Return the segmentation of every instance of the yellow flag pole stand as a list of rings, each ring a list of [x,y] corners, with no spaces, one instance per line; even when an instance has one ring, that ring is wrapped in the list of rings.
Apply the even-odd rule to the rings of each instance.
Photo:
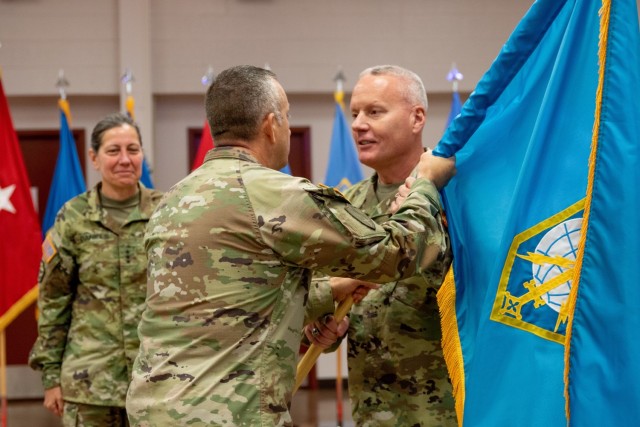
[[[314,344],[312,344],[299,362],[297,369],[294,389],[292,393],[296,392],[314,365],[318,358],[322,352],[322,348]],[[350,295],[340,303],[336,309],[334,316],[336,322],[340,322],[350,310],[353,304],[353,297]]]

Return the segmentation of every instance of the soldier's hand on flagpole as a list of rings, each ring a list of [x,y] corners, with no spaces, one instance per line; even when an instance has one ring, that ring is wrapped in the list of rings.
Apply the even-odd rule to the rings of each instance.
[[[314,340],[310,339],[311,345],[298,364],[296,371],[296,375],[294,389],[294,393],[299,388],[303,381],[310,371],[323,350],[320,345],[315,344]],[[334,322],[337,318],[340,324],[346,318],[349,311],[353,304],[353,299],[351,295],[348,295],[337,307],[334,314]],[[315,326],[318,330],[314,332],[313,325],[309,331],[312,337],[320,333],[318,326]],[[347,324],[347,329],[344,330],[345,334],[348,327],[348,322]],[[307,331],[305,327],[305,329],[305,334]]]
[[[429,149],[421,155],[420,161],[418,165],[418,177],[430,180],[439,190],[443,188],[456,173],[455,162],[455,156],[446,158],[433,155],[433,151]]]
[[[332,290],[333,298],[335,301],[340,302],[344,300],[349,294],[353,297],[353,301],[357,303],[363,299],[371,289],[378,289],[380,285],[373,283],[367,282],[355,279],[335,277],[331,277],[329,282]]]
[[[62,395],[61,388],[62,387],[58,386],[45,390],[44,402],[43,404],[47,410],[60,417],[63,413],[63,400]]]
[[[305,326],[304,332],[310,343],[325,349],[332,345],[347,332],[349,325],[349,318],[345,316],[340,322],[337,323],[333,315],[327,315],[320,319]]]

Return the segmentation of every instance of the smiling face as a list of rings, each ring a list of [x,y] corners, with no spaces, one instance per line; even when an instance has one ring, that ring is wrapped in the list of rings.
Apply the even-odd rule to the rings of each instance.
[[[97,153],[92,149],[88,151],[94,168],[100,172],[102,181],[102,191],[105,196],[118,200],[124,200],[137,192],[137,186],[142,170],[143,153],[138,135],[135,128],[127,124],[106,130],[101,139],[101,143]]]
[[[402,89],[406,87],[406,82],[403,78],[392,75],[363,75],[353,89],[350,106],[352,115],[352,131],[361,162],[381,173],[388,169],[396,168],[400,164],[407,163],[407,153],[421,152],[421,132],[424,125],[424,108],[410,103]]]

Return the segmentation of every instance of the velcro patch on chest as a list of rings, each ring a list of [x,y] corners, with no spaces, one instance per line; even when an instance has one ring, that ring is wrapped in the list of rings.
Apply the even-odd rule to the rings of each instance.
[[[375,230],[377,224],[372,219],[359,209],[351,205],[347,205],[346,210],[356,219],[361,223],[372,230]]]

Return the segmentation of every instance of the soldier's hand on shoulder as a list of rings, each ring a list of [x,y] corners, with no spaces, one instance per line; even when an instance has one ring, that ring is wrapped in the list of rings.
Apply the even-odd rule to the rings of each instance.
[[[395,198],[392,202],[390,206],[390,213],[395,214],[396,212],[407,197],[409,193],[411,186],[415,182],[416,178],[410,176],[405,179],[405,183],[398,188],[398,192],[396,193]]]

